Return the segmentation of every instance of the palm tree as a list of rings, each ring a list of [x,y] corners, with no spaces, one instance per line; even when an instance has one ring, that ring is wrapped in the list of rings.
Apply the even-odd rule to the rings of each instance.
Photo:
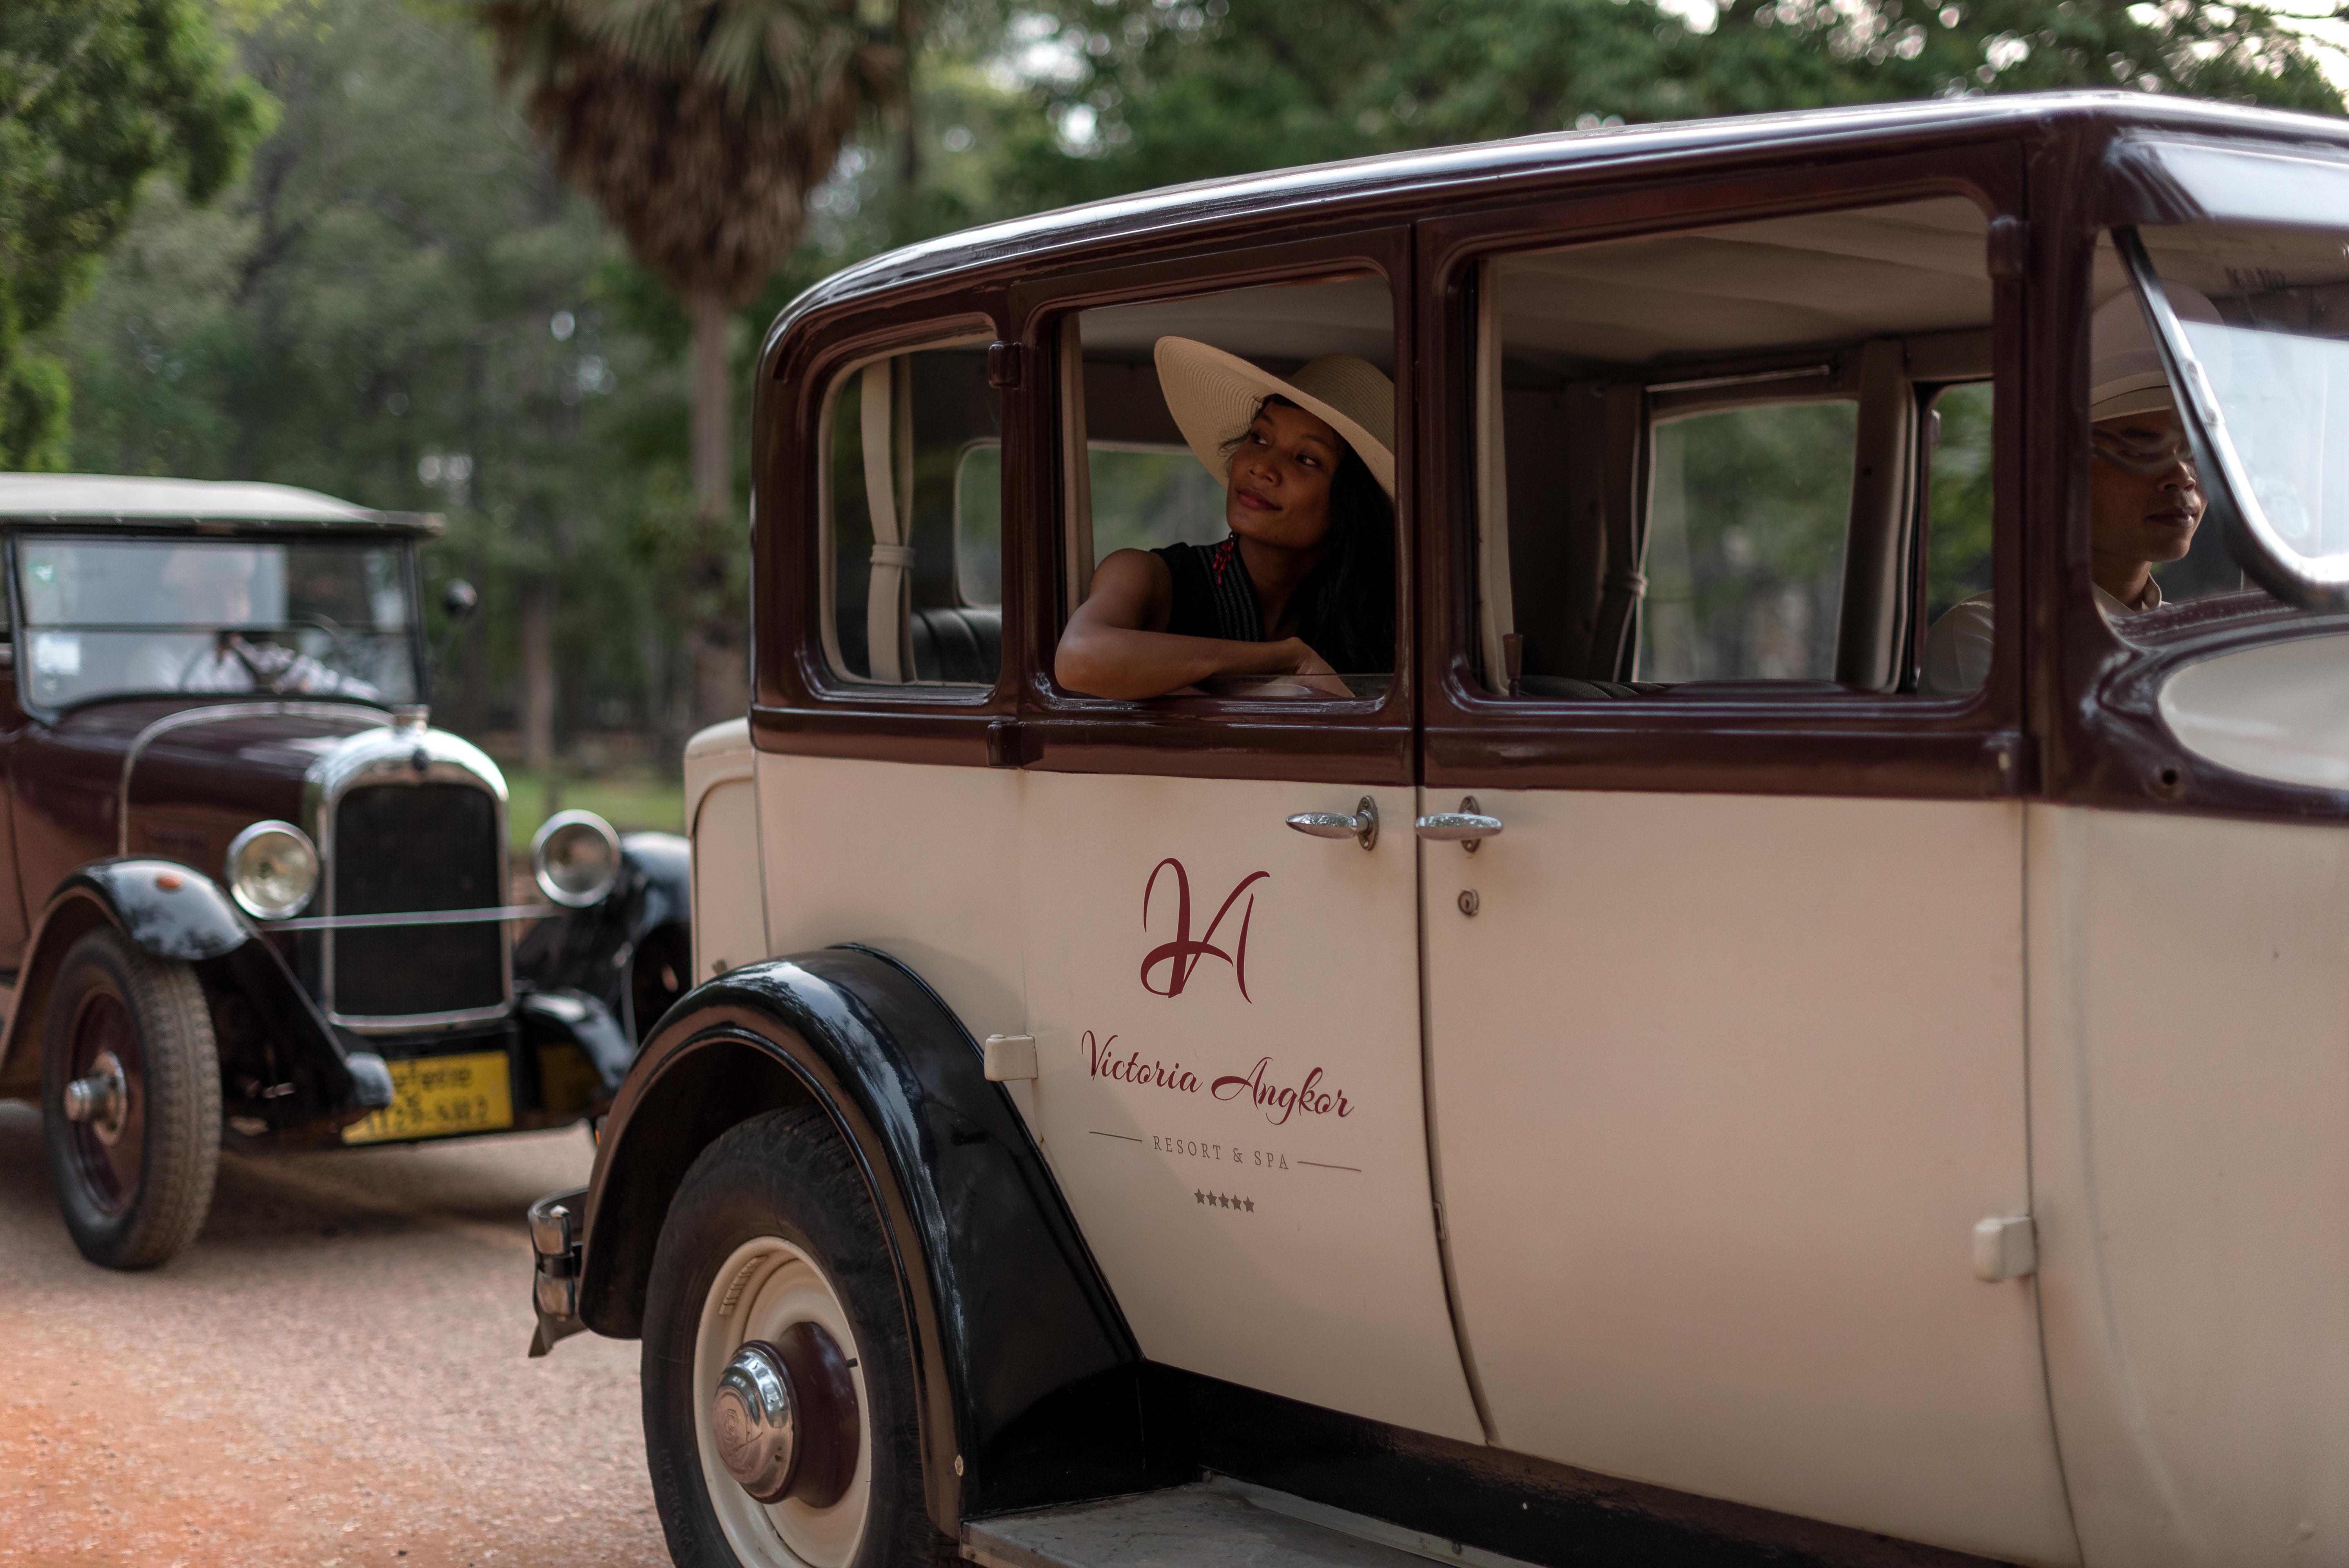
[[[742,711],[741,616],[719,595],[727,576],[730,478],[728,325],[798,241],[809,193],[824,180],[866,112],[902,104],[919,0],[477,0],[477,15],[492,35],[500,77],[519,93],[562,173],[597,202],[639,261],[681,300],[692,325],[692,474],[697,521],[688,584],[698,607],[688,629],[698,722]]]

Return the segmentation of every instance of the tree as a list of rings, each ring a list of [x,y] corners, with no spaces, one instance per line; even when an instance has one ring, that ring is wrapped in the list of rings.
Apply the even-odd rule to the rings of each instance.
[[[1730,0],[1709,16],[1645,0],[1051,0],[1012,28],[1039,115],[1004,150],[1003,189],[1018,202],[1045,206],[1189,180],[1381,152],[1568,129],[1976,92],[2117,86],[2337,113],[2343,102],[2288,14],[2264,7],[2165,0]]]
[[[683,510],[687,393],[673,349],[623,328],[599,279],[626,262],[587,201],[565,187],[519,112],[499,91],[471,20],[442,6],[368,0],[290,0],[233,26],[244,68],[281,104],[280,128],[251,154],[249,172],[201,211],[167,188],[145,203],[55,339],[78,395],[70,457],[89,470],[265,480],[315,488],[371,506],[443,513],[449,530],[424,550],[429,582],[463,574],[481,587],[485,611],[465,627],[433,696],[443,720],[467,731],[529,730],[553,708],[558,736],[589,727],[650,729],[688,703],[647,517]]]
[[[266,124],[269,105],[252,85],[234,74],[228,48],[196,0],[10,0],[0,7],[0,468],[61,468],[65,457],[68,386],[62,363],[26,341],[56,322],[128,221],[143,181],[156,170],[174,169],[190,201],[208,201],[233,178],[246,150]]]
[[[706,721],[742,709],[741,608],[724,592],[740,538],[725,527],[731,490],[729,322],[793,247],[803,225],[806,199],[833,169],[845,142],[869,112],[902,103],[916,19],[915,0],[481,0],[477,15],[493,36],[500,75],[517,89],[564,175],[595,200],[640,263],[679,297],[691,323],[693,405],[691,449],[697,536],[687,574],[698,716]]]

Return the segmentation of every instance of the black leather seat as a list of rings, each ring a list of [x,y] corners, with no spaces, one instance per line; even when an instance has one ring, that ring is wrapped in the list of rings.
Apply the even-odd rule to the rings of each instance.
[[[1001,652],[1001,615],[999,610],[954,607],[915,609],[909,628],[916,680],[993,686],[999,674]]]

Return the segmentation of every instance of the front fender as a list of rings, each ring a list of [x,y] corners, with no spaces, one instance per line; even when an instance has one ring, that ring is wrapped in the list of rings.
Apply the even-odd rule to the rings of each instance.
[[[1141,1434],[1137,1347],[1041,1156],[1001,1086],[985,1079],[980,1050],[957,1019],[909,969],[869,949],[837,948],[743,966],[696,989],[672,1009],[643,1047],[606,1122],[587,1200],[578,1311],[588,1327],[621,1338],[638,1335],[657,1238],[670,1199],[694,1158],[727,1128],[770,1109],[812,1101],[823,1109],[858,1161],[886,1228],[914,1344],[931,1514],[952,1535],[964,1516],[1135,1489],[1152,1480]]]
[[[51,988],[67,949],[91,930],[110,924],[150,955],[194,964],[208,994],[228,989],[245,999],[273,1044],[282,1049],[291,1103],[271,1107],[280,1119],[340,1121],[391,1102],[392,1088],[388,1068],[378,1056],[345,1051],[319,1010],[271,944],[215,881],[180,862],[150,858],[121,858],[93,862],[68,875],[47,898],[27,946],[16,996],[0,1045],[0,1092],[23,1092],[38,1085],[41,1029]]]
[[[596,997],[619,1021],[632,1046],[657,1019],[636,1016],[633,965],[649,940],[665,926],[687,927],[690,921],[690,846],[680,835],[657,832],[636,832],[621,838],[621,871],[611,892],[601,902],[585,908],[561,910],[539,922],[515,948],[514,963],[517,980],[533,990],[574,990]]]

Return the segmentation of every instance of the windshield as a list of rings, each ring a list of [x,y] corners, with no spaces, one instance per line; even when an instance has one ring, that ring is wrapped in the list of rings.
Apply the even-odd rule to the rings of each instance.
[[[21,652],[30,697],[43,706],[64,706],[110,696],[194,692],[335,696],[389,703],[416,702],[415,615],[405,546],[361,542],[91,538],[30,535],[17,538],[18,588],[24,625]]]
[[[2220,482],[2214,502],[2232,500],[2249,548],[2236,552],[2270,586],[2300,602],[2340,602],[2349,592],[2349,225],[2334,228],[2205,222],[2143,227],[2137,232],[2143,247],[2140,282],[2168,307],[2159,312],[2208,449],[2206,464]]]

